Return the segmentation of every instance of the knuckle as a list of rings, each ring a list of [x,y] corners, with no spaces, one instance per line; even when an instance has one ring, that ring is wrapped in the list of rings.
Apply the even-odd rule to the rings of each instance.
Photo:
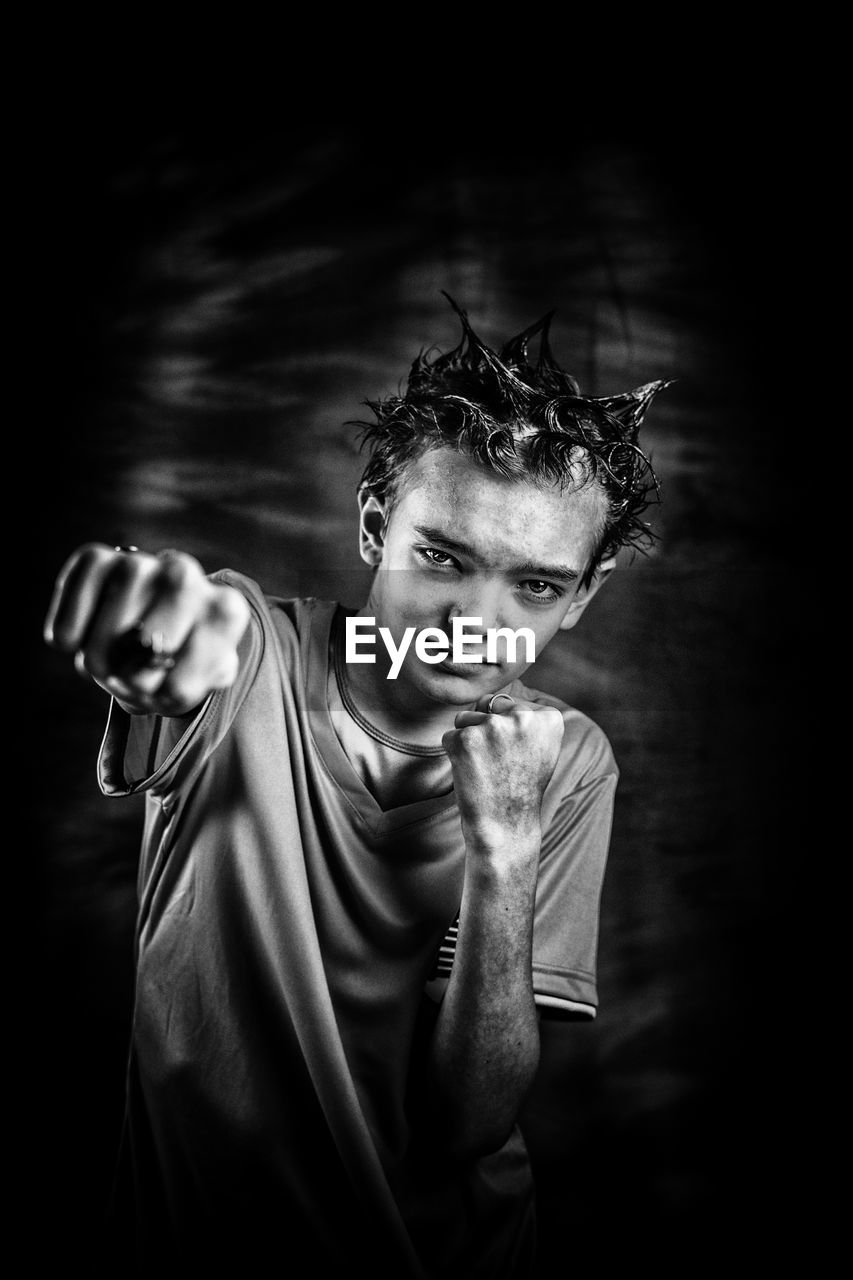
[[[138,578],[140,571],[140,566],[134,563],[134,557],[123,554],[119,554],[110,567],[104,589],[113,596],[128,587]]]
[[[216,586],[208,605],[208,617],[212,623],[224,627],[242,630],[248,622],[250,614],[248,603],[242,593],[229,586]]]
[[[156,559],[159,561],[158,582],[168,590],[177,591],[201,579],[203,576],[200,564],[195,558],[185,553],[172,549],[158,552]]]
[[[100,572],[104,563],[108,562],[113,553],[105,544],[90,542],[81,545],[66,559],[56,577],[54,590],[56,600],[67,598],[69,593],[79,591],[91,575]]]
[[[544,709],[547,714],[547,720],[551,727],[552,731],[562,737],[565,727],[563,716],[559,709],[555,707],[549,706]]]
[[[98,541],[90,540],[80,545],[75,553],[77,555],[88,555],[109,556],[114,554],[114,549],[106,543]]]
[[[90,542],[82,545],[69,561],[71,567],[79,567],[85,570],[99,568],[109,561],[115,555],[114,551],[105,544]]]

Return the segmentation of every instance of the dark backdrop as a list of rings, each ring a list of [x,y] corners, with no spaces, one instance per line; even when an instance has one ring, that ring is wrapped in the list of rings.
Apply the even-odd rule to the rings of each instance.
[[[354,489],[361,465],[348,419],[361,416],[363,398],[393,391],[422,346],[455,344],[459,328],[439,290],[455,295],[486,339],[498,342],[555,306],[554,351],[590,394],[612,394],[656,377],[678,379],[654,404],[645,433],[665,500],[651,515],[660,540],[650,556],[625,563],[573,633],[556,638],[530,678],[594,716],[608,734],[623,772],[602,909],[598,1021],[545,1039],[542,1074],[524,1112],[537,1174],[546,1257],[582,1242],[600,1262],[702,1263],[738,1241],[738,1256],[762,1257],[786,1188],[780,1172],[791,1136],[779,1127],[780,956],[785,944],[779,855],[792,819],[779,813],[790,729],[792,556],[779,537],[787,512],[778,409],[766,408],[779,297],[776,289],[778,172],[771,151],[754,147],[754,120],[647,118],[570,131],[438,129],[415,140],[390,107],[367,120],[307,123],[286,111],[250,121],[153,120],[101,107],[57,112],[34,146],[23,204],[33,251],[26,324],[28,406],[16,428],[37,481],[27,542],[33,784],[29,796],[25,981],[26,1206],[34,1212],[33,1256],[87,1262],[96,1248],[119,1128],[130,995],[138,802],[104,800],[94,782],[105,700],[38,638],[53,579],[66,555],[84,539],[186,548],[212,570],[226,564],[251,574],[273,593],[334,595],[356,604],[364,587],[356,548]]]

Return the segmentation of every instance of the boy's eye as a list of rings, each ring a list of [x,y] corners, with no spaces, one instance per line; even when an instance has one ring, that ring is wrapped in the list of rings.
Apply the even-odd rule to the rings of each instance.
[[[434,548],[419,548],[417,552],[430,563],[443,567],[455,564],[452,556],[448,553]]]
[[[540,580],[526,580],[520,584],[529,595],[540,601],[551,603],[555,602],[561,597],[562,593],[548,582]]]

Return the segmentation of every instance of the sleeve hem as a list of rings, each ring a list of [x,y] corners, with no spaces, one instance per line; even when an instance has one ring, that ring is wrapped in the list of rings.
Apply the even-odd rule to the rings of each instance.
[[[569,1014],[574,1017],[578,1017],[588,1020],[594,1020],[597,1015],[597,1007],[593,1004],[535,992],[535,1003],[538,1009]]]
[[[533,973],[534,994],[537,1006],[569,1012],[592,1018],[596,1016],[598,1004],[597,990],[594,975],[578,970],[572,971],[549,966],[540,967],[534,962]]]

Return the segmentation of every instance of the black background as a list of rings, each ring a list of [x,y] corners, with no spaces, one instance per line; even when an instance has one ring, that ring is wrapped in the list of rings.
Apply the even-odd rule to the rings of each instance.
[[[455,344],[458,328],[439,290],[454,294],[484,337],[496,344],[554,306],[554,351],[590,394],[612,394],[656,377],[677,379],[651,409],[645,435],[665,496],[652,518],[660,540],[650,557],[625,563],[575,631],[554,641],[530,681],[579,705],[607,731],[623,772],[602,912],[598,1020],[565,1036],[546,1032],[542,1076],[526,1106],[525,1125],[538,1178],[546,1265],[582,1250],[599,1262],[700,1268],[735,1251],[741,1260],[767,1260],[797,1192],[789,1171],[804,1119],[784,1103],[798,1052],[799,964],[788,924],[789,852],[799,844],[800,816],[789,804],[791,748],[802,749],[800,614],[793,597],[803,576],[787,445],[799,407],[784,391],[791,371],[781,339],[795,288],[785,212],[787,131],[743,84],[724,109],[680,80],[677,108],[667,93],[635,110],[531,113],[414,109],[394,94],[368,108],[353,95],[319,116],[297,94],[238,111],[184,100],[180,113],[121,93],[57,99],[28,135],[18,201],[24,274],[15,438],[26,461],[26,603],[30,733],[23,926],[22,1039],[24,1134],[21,1187],[33,1257],[93,1264],[102,1240],[101,1213],[121,1118],[123,1064],[130,1007],[134,869],[140,809],[99,795],[94,774],[104,700],[39,640],[53,579],[66,555],[83,539],[185,548],[212,570],[228,563],[277,593],[335,595],[355,604],[364,585],[356,550],[354,488],[361,466],[346,419],[362,416],[361,400],[394,390],[422,346]],[[111,1255],[107,1271],[124,1275],[125,1258]]]

